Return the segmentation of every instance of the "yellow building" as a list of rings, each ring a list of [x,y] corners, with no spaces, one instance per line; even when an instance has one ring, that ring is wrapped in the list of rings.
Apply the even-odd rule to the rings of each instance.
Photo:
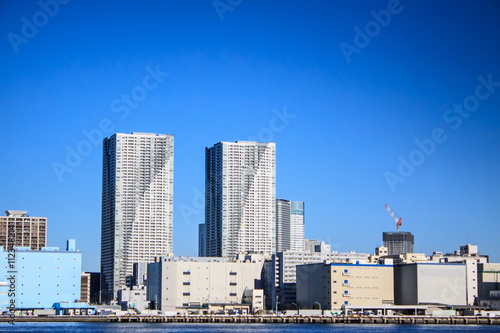
[[[315,304],[320,305],[322,309],[340,309],[343,305],[348,306],[378,306],[394,304],[393,265],[385,265],[348,264],[326,263],[317,264],[303,265],[297,266],[297,300],[300,308],[313,308]]]

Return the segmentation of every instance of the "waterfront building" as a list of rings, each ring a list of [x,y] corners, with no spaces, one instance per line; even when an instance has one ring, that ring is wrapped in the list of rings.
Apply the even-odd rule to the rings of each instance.
[[[15,277],[16,293],[15,302],[16,308],[21,310],[48,309],[53,308],[54,303],[61,302],[72,302],[79,301],[81,297],[81,270],[82,254],[68,246],[66,251],[61,251],[56,247],[45,247],[40,250],[35,251],[27,247],[17,247],[15,253],[16,257],[15,268],[16,272]],[[1,247],[0,268],[0,286],[11,285],[7,279],[13,273],[8,273],[8,251]],[[8,295],[0,295],[0,306],[2,311],[6,311],[5,297]]]
[[[262,253],[271,254],[275,252],[276,246],[276,196],[275,192],[276,184],[276,148],[275,143],[262,143],[250,141],[239,141],[235,142],[221,142],[206,150],[205,195],[206,255],[212,257],[233,257],[242,252],[247,253]]]
[[[102,220],[101,235],[101,289],[103,302],[107,303],[117,298],[117,290],[131,283],[134,262],[151,262],[154,258],[172,253],[173,243],[173,166],[174,140],[172,135],[135,132],[131,134],[118,133],[104,139],[103,158]]]
[[[242,304],[243,298],[248,299],[248,292],[244,295],[245,290],[261,289],[260,283],[262,267],[264,259],[247,256],[238,261],[230,261],[226,258],[197,257],[165,257],[148,264],[147,292],[149,301],[153,302],[153,308],[160,310],[163,314],[180,312],[185,313],[194,308],[203,308],[208,309],[208,305],[223,304]]]
[[[499,299],[500,295],[497,295],[500,291],[500,263],[478,263],[478,269],[479,297],[492,297],[492,293],[496,293],[497,297]]]
[[[326,261],[340,263],[359,263],[363,264],[368,263],[369,254],[352,252],[346,253],[333,252],[287,251],[275,253],[264,265],[263,273],[265,300],[266,307],[276,309],[276,302],[278,302],[278,309],[283,310],[296,308],[297,301],[296,296],[297,284],[297,274],[296,269],[297,265],[317,263],[321,263]]]
[[[414,236],[409,232],[401,232],[383,232],[383,238],[384,246],[388,248],[388,254],[389,256],[409,253],[413,253],[414,240]]]
[[[26,213],[29,211],[13,210],[5,210],[6,216],[0,216],[0,245],[6,249],[10,247],[9,240],[9,233],[13,233],[10,243],[14,239],[13,246],[18,247],[27,247],[33,250],[38,250],[42,247],[46,247],[47,227],[47,217],[31,217]]]
[[[118,301],[121,307],[121,311],[126,311],[129,309],[131,309],[138,314],[140,314],[146,310],[149,309],[150,303],[147,299],[147,287],[143,285],[142,286],[136,285],[131,288],[125,288],[118,290]]]
[[[332,310],[344,308],[348,306],[357,307],[380,307],[394,304],[393,265],[356,264],[334,263],[317,263],[317,264],[297,265],[297,303],[300,308],[312,309],[316,303],[322,309]]]
[[[461,306],[467,305],[467,280],[466,263],[414,263],[412,264],[403,264],[394,266],[394,277],[395,305],[435,304]]]

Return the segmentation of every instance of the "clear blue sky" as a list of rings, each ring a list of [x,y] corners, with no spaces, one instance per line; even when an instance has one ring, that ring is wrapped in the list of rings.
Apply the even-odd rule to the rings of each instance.
[[[395,224],[384,210],[386,202],[404,219],[402,229],[415,234],[415,252],[454,251],[467,242],[478,245],[481,252],[500,262],[500,61],[500,4],[496,1],[379,1],[248,1],[218,2],[218,11],[211,1],[73,1],[46,9],[53,15],[44,14],[36,1],[0,0],[0,50],[1,174],[0,208],[28,210],[31,216],[48,216],[48,246],[64,246],[66,238],[75,238],[84,256],[83,269],[99,271],[102,144],[87,141],[84,131],[108,136],[116,132],[144,132],[169,133],[175,136],[174,224],[174,253],[197,255],[197,224],[203,220],[204,148],[218,142],[272,137],[277,146],[277,197],[306,202],[306,237],[326,241],[339,251],[373,252],[375,247],[382,244],[382,232],[395,230]],[[82,151],[85,156],[66,165],[67,148]],[[465,104],[475,112],[461,111],[467,118],[453,111],[453,105]],[[287,124],[274,120],[275,112],[287,110]],[[54,163],[67,166],[59,179],[54,171]],[[159,83],[148,77],[150,71],[169,72],[158,77]],[[414,170],[403,169],[401,159],[414,161]],[[127,106],[121,97],[132,93],[136,99]],[[414,140],[427,143],[425,155]],[[479,75],[491,83],[480,86]],[[113,127],[99,129],[102,121]]]

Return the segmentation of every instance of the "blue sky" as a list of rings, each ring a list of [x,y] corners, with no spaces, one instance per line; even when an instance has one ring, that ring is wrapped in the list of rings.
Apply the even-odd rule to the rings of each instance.
[[[84,255],[83,270],[99,271],[102,144],[100,138],[114,133],[151,132],[175,135],[174,222],[174,253],[197,255],[197,224],[203,220],[204,148],[220,141],[259,139],[277,142],[277,197],[306,202],[306,237],[330,242],[337,251],[373,252],[382,242],[382,231],[395,231],[395,224],[383,207],[387,202],[402,218],[402,229],[415,234],[415,252],[452,251],[467,243],[477,244],[481,253],[489,254],[493,261],[500,261],[500,126],[500,4],[495,1],[227,1],[194,1],[65,1],[48,7],[46,15],[38,1],[0,1],[0,112],[3,125],[0,135],[1,158],[0,209],[27,209],[31,216],[48,216],[48,245],[64,247],[66,238],[74,238]],[[68,151],[82,152],[67,163]],[[156,80],[143,81],[152,72],[157,72]],[[66,166],[57,176],[53,165]],[[127,107],[126,95],[135,96]]]

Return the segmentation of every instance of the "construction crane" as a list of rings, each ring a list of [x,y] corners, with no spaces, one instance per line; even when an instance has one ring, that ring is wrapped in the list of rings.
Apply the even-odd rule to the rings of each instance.
[[[401,219],[402,221],[402,218],[397,216],[390,208],[387,203],[386,205],[385,203],[385,207],[386,209],[390,214],[396,222],[397,230],[398,233],[400,228],[400,227],[402,224]]]

